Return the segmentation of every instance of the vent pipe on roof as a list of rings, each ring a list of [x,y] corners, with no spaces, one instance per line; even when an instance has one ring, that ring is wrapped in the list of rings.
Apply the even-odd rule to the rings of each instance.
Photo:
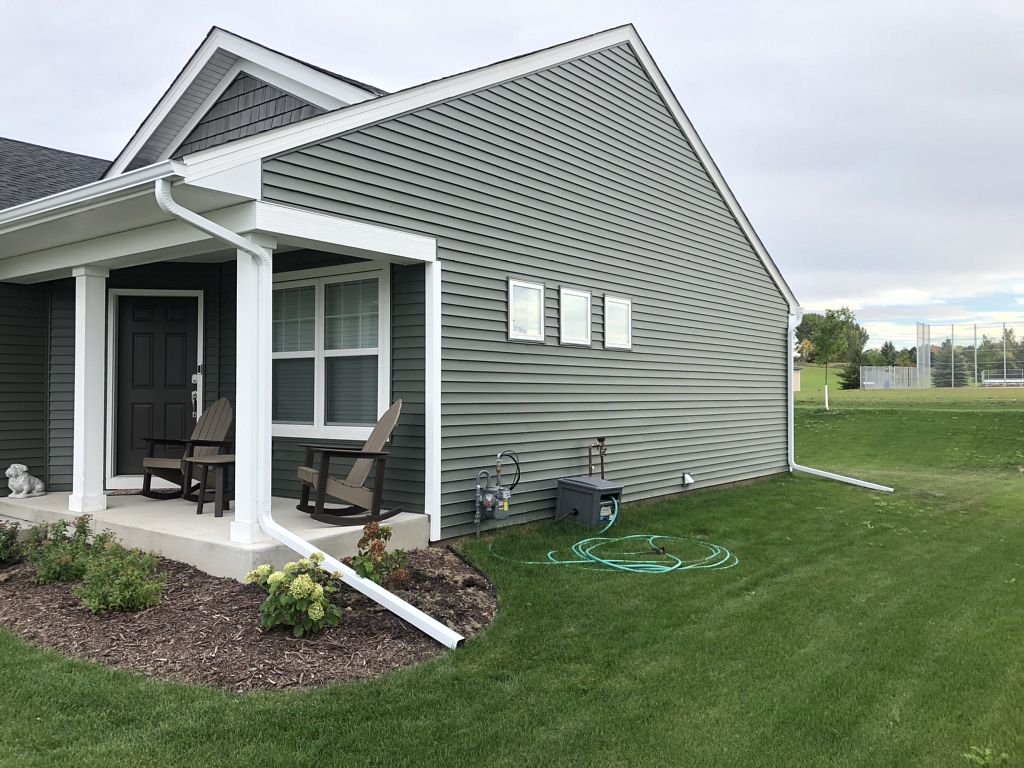
[[[788,459],[790,472],[796,471],[885,493],[894,493],[894,488],[818,469],[808,467],[797,464],[795,458],[795,439],[794,430],[795,420],[793,382],[793,365],[792,356],[795,345],[795,338],[796,328],[802,318],[802,310],[798,308],[796,312],[790,315],[787,334],[787,351],[786,355],[787,373],[788,421],[787,425]]]
[[[374,582],[363,578],[345,564],[274,521],[270,508],[259,508],[258,521],[261,529],[268,535],[304,557],[316,552],[324,556],[322,566],[331,573],[340,574],[342,581],[449,648],[456,648],[464,642],[463,636]],[[272,256],[268,251],[234,232],[180,205],[172,196],[170,180],[157,179],[154,192],[157,204],[163,211],[248,255],[268,268],[272,263]]]

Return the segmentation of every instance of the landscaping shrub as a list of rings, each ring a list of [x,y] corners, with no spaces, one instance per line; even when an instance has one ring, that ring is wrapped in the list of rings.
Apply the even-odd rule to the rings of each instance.
[[[0,566],[16,563],[20,561],[22,557],[22,549],[18,539],[20,527],[18,523],[7,523],[0,520]]]
[[[41,524],[30,529],[23,547],[26,559],[34,565],[36,572],[34,581],[39,584],[80,580],[84,574],[90,555],[90,537],[94,546],[102,548],[113,541],[113,535],[108,531],[92,536],[91,515],[82,515],[74,520],[71,525],[62,520],[52,524]]]
[[[246,583],[256,584],[267,590],[268,596],[260,606],[261,622],[264,629],[270,629],[280,625],[291,626],[295,637],[317,632],[340,623],[342,613],[330,598],[339,591],[339,578],[332,575],[320,566],[324,556],[314,552],[310,557],[286,564],[282,570],[276,572],[269,564],[260,566],[246,575]]]
[[[410,580],[409,561],[408,555],[400,549],[388,553],[385,548],[393,533],[390,527],[371,522],[364,526],[363,535],[357,544],[358,554],[347,561],[357,574],[389,589],[397,589],[406,586]]]
[[[156,574],[157,558],[138,549],[128,549],[111,540],[102,545],[94,545],[86,561],[82,583],[73,589],[85,607],[95,614],[104,614],[111,611],[132,612],[156,606],[160,602],[167,579],[166,574]]]

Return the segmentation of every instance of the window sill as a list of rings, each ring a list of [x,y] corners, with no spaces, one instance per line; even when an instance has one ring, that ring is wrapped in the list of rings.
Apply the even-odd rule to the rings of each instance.
[[[363,426],[322,426],[291,424],[273,423],[272,433],[274,437],[307,439],[312,440],[330,440],[367,441],[373,429],[373,425]]]

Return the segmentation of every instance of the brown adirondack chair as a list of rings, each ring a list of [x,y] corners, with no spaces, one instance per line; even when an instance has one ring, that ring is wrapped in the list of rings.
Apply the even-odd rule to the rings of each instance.
[[[313,444],[302,445],[306,450],[304,466],[298,467],[298,477],[302,484],[301,497],[297,509],[309,513],[317,521],[337,525],[358,525],[367,522],[384,520],[403,511],[400,507],[387,510],[381,510],[386,453],[382,451],[394,430],[401,412],[402,400],[398,399],[379,420],[362,449],[341,448],[333,445]],[[331,458],[349,458],[355,460],[347,476],[343,480],[330,475]],[[325,503],[328,496],[343,502],[342,506],[328,508]],[[365,484],[370,472],[375,469],[374,486],[368,489]],[[315,494],[313,506],[308,502],[312,490]]]
[[[144,473],[142,495],[158,500],[184,497],[194,499],[195,488],[192,482],[193,464],[184,460],[191,457],[222,453],[231,447],[231,442],[225,439],[230,429],[233,418],[233,410],[227,398],[221,398],[207,408],[199,418],[190,438],[185,440],[149,437],[145,439],[149,445],[147,457],[143,459]],[[181,486],[178,493],[155,493],[151,486],[153,476]],[[175,458],[155,457],[156,446],[173,446],[182,448],[182,456]]]

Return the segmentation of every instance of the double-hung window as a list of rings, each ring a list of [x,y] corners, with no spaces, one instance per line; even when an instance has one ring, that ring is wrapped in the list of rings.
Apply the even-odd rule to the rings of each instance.
[[[390,336],[388,272],[377,270],[325,275],[278,275],[273,292],[273,381],[272,414],[275,436],[364,440],[387,405],[390,392],[389,340]]]

